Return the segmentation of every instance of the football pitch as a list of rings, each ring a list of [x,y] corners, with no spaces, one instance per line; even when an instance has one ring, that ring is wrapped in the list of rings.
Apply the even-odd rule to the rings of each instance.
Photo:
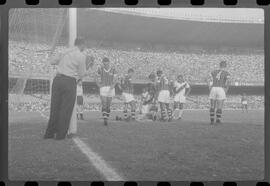
[[[216,126],[209,125],[209,112],[205,110],[186,110],[182,120],[170,122],[117,122],[113,120],[116,114],[120,115],[122,113],[113,113],[108,126],[104,126],[99,112],[85,112],[85,121],[78,121],[78,134],[76,138],[57,141],[52,139],[42,139],[48,120],[35,112],[10,112],[9,117],[9,180],[64,180],[68,181],[109,180],[189,180],[197,181],[212,180],[261,180],[264,176],[264,110],[253,110],[243,114],[241,110],[225,110],[223,116],[223,123]]]

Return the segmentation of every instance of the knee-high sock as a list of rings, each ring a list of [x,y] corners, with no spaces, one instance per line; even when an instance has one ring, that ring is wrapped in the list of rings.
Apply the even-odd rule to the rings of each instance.
[[[107,113],[107,112],[106,108],[102,107],[102,113],[103,119],[107,119],[108,118]]]
[[[107,118],[111,117],[110,116],[110,112],[111,112],[110,108],[105,109],[107,110]]]
[[[163,121],[166,117],[166,112],[165,108],[164,103],[160,103],[161,113],[161,118]]]
[[[216,112],[216,119],[220,121],[222,116],[222,109],[217,109]]]
[[[135,109],[132,109],[131,111],[131,115],[132,119],[135,119]]]
[[[170,104],[166,104],[167,114],[168,114],[168,118],[172,118],[172,111],[169,105]]]
[[[126,110],[123,111],[124,115],[124,119],[127,119],[128,117],[128,111]]]
[[[215,109],[214,108],[210,108],[210,120],[213,121],[214,121],[215,117]]]

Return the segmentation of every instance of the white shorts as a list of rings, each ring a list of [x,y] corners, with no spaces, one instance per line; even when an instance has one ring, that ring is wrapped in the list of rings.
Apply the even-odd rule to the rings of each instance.
[[[103,86],[105,87],[101,87],[100,90],[100,95],[106,97],[114,97],[115,95],[115,88],[111,89],[110,86]]]
[[[126,103],[130,103],[130,102],[135,100],[133,94],[131,94],[123,92],[122,94],[124,98],[124,102]]]
[[[158,102],[166,103],[170,103],[170,94],[169,90],[161,90],[159,93],[158,98]]]
[[[180,94],[176,94],[174,98],[174,102],[176,102],[185,103],[186,101],[186,97],[184,95]]]
[[[143,104],[141,110],[142,114],[148,114],[149,113],[150,105],[148,104],[144,105]]]
[[[220,87],[212,87],[210,92],[209,99],[218,100],[225,100],[226,98],[226,94],[224,90],[224,88]]]
[[[243,101],[242,103],[243,105],[247,105],[248,104],[247,101]]]

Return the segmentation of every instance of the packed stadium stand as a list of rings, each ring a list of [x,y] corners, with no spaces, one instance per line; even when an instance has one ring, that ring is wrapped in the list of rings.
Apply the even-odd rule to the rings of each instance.
[[[226,60],[228,64],[228,70],[231,74],[232,86],[264,86],[264,79],[263,20],[259,20],[253,17],[245,18],[241,17],[237,20],[225,19],[221,16],[213,20],[213,17],[193,16],[189,14],[183,14],[177,17],[173,13],[164,17],[152,16],[148,16],[149,12],[125,12],[117,10],[78,9],[78,35],[85,37],[88,43],[87,54],[94,56],[96,64],[89,72],[89,76],[85,81],[92,81],[97,67],[103,57],[108,57],[114,64],[118,73],[122,75],[127,72],[128,68],[135,68],[135,78],[137,82],[144,83],[150,73],[158,69],[162,69],[168,77],[172,79],[181,72],[191,85],[206,85],[206,79],[210,71],[217,67],[221,60]],[[52,78],[55,68],[49,64],[48,58],[51,46],[52,35],[58,24],[55,20],[60,14],[53,11],[49,12],[44,11],[42,15],[32,16],[38,14],[34,9],[26,13],[22,12],[33,19],[25,23],[22,15],[15,12],[10,24],[9,57],[9,69],[11,101],[9,109],[42,110],[48,109],[49,99],[49,83],[44,82]],[[30,92],[25,95],[25,99],[20,98],[20,103],[18,107],[12,106],[12,101],[16,102],[18,92],[14,91],[14,84],[18,83],[22,79],[21,84],[31,81]],[[64,51],[67,46],[67,24],[63,23],[64,28],[56,47],[56,51]],[[188,103],[187,108],[208,108],[208,99],[206,95],[194,96],[194,100],[199,100],[200,104]],[[264,97],[260,95],[249,95],[249,102],[252,108],[264,108]],[[239,95],[232,95],[228,98],[235,101],[226,103],[226,108],[238,108]],[[92,99],[86,99],[86,109],[96,110],[98,106]],[[39,88],[41,93],[46,95],[41,95],[42,99],[32,98]],[[87,97],[95,96],[94,101],[98,95],[85,95]],[[37,18],[44,21],[36,21]],[[19,24],[18,20],[24,22]]]
[[[226,60],[228,63],[228,69],[232,76],[232,81],[241,84],[247,84],[251,83],[258,84],[263,84],[264,80],[264,58],[263,54],[257,53],[239,53],[235,54],[221,53],[216,53],[209,51],[206,52],[190,51],[186,53],[174,52],[158,52],[128,51],[111,49],[89,48],[86,53],[95,57],[97,63],[100,63],[102,58],[106,55],[114,64],[118,72],[123,73],[127,72],[128,68],[134,68],[136,72],[136,76],[135,79],[140,80],[145,80],[150,73],[158,69],[164,69],[165,74],[171,75],[171,79],[178,74],[185,74],[187,80],[194,84],[199,83],[205,83],[205,80],[211,70],[217,67],[217,66],[221,60]],[[26,73],[32,76],[47,76],[53,72],[53,67],[48,64],[48,53],[44,52],[36,53],[36,49],[42,50],[43,46],[39,45],[31,45],[20,42],[10,42],[9,59],[10,57],[9,70],[10,74],[18,74],[25,75]],[[93,79],[95,68],[93,68],[89,74],[90,79]]]

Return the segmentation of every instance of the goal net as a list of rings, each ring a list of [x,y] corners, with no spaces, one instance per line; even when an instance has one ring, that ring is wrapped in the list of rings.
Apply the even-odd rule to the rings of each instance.
[[[50,102],[50,86],[56,69],[50,65],[49,58],[52,53],[63,49],[68,44],[67,29],[64,28],[68,26],[68,13],[67,9],[40,9],[21,8],[10,10],[9,15],[9,110],[14,111],[33,112],[48,113]]]

